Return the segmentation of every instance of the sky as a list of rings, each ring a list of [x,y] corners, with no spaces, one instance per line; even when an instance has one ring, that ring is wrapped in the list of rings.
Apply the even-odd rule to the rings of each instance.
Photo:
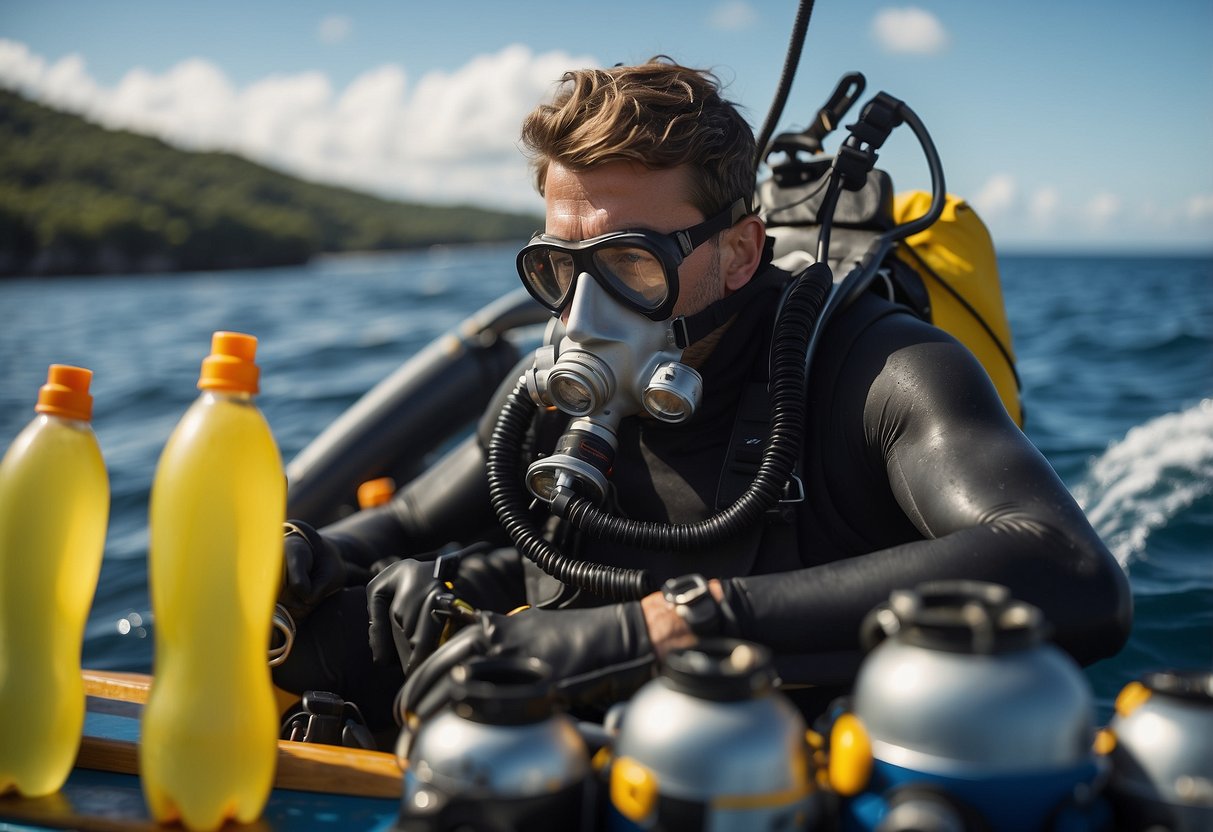
[[[799,4],[796,0],[619,0],[608,3],[524,0],[344,0],[0,0],[0,86],[111,127],[150,133],[184,148],[229,150],[293,174],[411,201],[542,212],[518,143],[518,124],[567,68],[641,62],[658,53],[716,73],[757,132],[771,111]],[[948,189],[973,203],[1002,251],[1213,251],[1213,0],[1021,0],[1017,2],[817,0],[779,131],[804,129],[844,73],[859,70],[868,80],[864,100],[881,90],[906,102],[924,122],[941,154]],[[884,145],[879,162],[900,190],[928,187],[927,167],[909,128],[902,128]],[[845,135],[839,130],[825,145],[832,152]]]

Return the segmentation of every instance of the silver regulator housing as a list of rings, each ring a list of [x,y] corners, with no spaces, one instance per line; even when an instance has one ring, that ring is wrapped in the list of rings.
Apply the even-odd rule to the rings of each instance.
[[[702,398],[702,379],[698,372],[681,362],[682,350],[676,344],[672,321],[653,321],[625,307],[603,290],[589,274],[579,275],[565,326],[554,318],[545,334],[544,345],[536,349],[534,365],[524,374],[528,393],[538,406],[553,406],[575,418],[551,455],[532,463],[526,477],[529,492],[550,503],[560,489],[573,489],[583,496],[600,503],[607,492],[607,479],[617,446],[617,426],[622,418],[643,412],[668,423],[680,423],[692,417]]]

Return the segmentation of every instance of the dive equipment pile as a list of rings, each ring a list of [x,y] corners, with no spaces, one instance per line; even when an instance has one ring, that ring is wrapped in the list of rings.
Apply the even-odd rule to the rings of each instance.
[[[810,726],[783,694],[767,648],[742,640],[710,637],[668,654],[657,676],[608,712],[602,724],[577,721],[565,712],[543,662],[519,658],[475,658],[451,669],[452,706],[403,728],[394,759],[404,779],[385,777],[386,753],[318,745],[311,759],[333,767],[344,756],[365,782],[303,782],[300,765],[279,788],[328,792],[326,822],[362,829],[355,817],[342,815],[335,794],[374,796],[374,827],[414,832],[516,832],[544,827],[586,832],[610,830],[825,832],[1013,832],[1137,832],[1204,832],[1213,822],[1213,671],[1152,672],[1123,687],[1110,723],[1097,731],[1091,688],[1076,663],[1045,640],[1049,628],[1036,608],[1015,599],[1000,585],[963,581],[929,583],[894,592],[867,616],[860,635],[869,647],[852,694],[839,699]],[[0,797],[0,819],[48,820],[47,802]],[[143,776],[133,752],[129,761],[108,761],[91,750],[81,765]],[[280,744],[278,760],[306,761],[302,742]],[[114,692],[117,706],[133,704],[129,693]],[[104,828],[119,828],[120,820],[108,813]],[[335,713],[341,702],[334,699],[319,709]]]

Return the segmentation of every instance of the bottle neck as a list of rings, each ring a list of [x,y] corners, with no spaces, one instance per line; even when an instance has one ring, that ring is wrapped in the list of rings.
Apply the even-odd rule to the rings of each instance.
[[[201,390],[200,398],[204,400],[225,401],[229,401],[239,403],[253,403],[253,394],[243,391],[210,388]]]
[[[92,430],[92,425],[91,420],[74,418],[56,414],[38,413],[34,420],[34,424],[56,424],[79,430]]]

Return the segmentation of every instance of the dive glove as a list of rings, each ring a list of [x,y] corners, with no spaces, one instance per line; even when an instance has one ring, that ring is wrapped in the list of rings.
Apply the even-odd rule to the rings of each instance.
[[[367,586],[367,602],[369,617],[369,641],[374,662],[381,665],[398,662],[406,673],[435,650],[450,631],[451,617],[461,615],[472,616],[472,609],[456,597],[451,583],[458,568],[458,554],[454,553],[432,560],[404,559],[390,565],[378,573]]]
[[[494,550],[491,542],[479,541],[462,548],[450,543],[445,549],[392,563],[376,573],[367,588],[367,604],[370,620],[369,641],[375,662],[380,665],[398,663],[407,673],[436,650],[458,626],[474,621],[476,609],[510,610],[526,602],[520,557],[513,549]]]
[[[308,524],[292,519],[285,524],[284,551],[284,582],[279,594],[279,603],[288,610],[296,622],[300,622],[325,599],[345,586],[347,578],[347,567],[336,546]]]
[[[406,728],[413,728],[450,703],[452,694],[450,670],[474,657],[537,657],[550,668],[555,692],[573,711],[600,716],[614,703],[625,700],[654,675],[656,663],[640,602],[629,602],[585,609],[560,610],[526,609],[510,616],[481,611],[474,622],[464,627],[409,675],[397,699],[397,717]]]

